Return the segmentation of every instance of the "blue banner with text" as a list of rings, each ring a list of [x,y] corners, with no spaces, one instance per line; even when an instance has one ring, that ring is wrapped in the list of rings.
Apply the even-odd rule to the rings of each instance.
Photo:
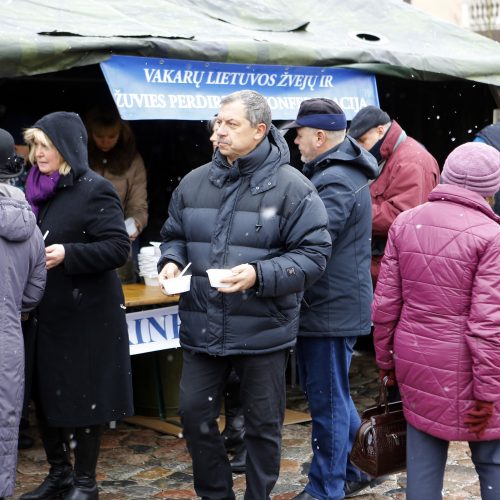
[[[349,121],[362,107],[379,104],[375,76],[358,70],[335,68],[265,65],[223,63],[139,57],[134,56],[114,56],[100,65],[114,100],[124,120],[151,119],[203,120],[212,118],[217,112],[221,98],[235,91],[246,89],[258,91],[266,97],[271,108],[273,120],[291,120],[295,118],[301,102],[312,97],[323,97],[333,99],[341,106]]]

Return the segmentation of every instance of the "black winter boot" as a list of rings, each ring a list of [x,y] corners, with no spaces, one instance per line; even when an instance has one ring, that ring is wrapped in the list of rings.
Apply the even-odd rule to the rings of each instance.
[[[19,500],[51,500],[67,492],[71,487],[73,483],[73,472],[69,458],[68,446],[65,444],[64,431],[62,428],[49,427],[43,420],[37,420],[42,441],[46,454],[48,463],[51,465],[49,473],[41,484],[36,489],[21,496]]]
[[[58,498],[61,495],[66,493],[71,487],[73,483],[73,472],[71,467],[66,468],[58,467],[51,467],[49,474],[40,485],[33,491],[23,494],[20,498],[20,500],[50,500]]]
[[[94,479],[90,481],[94,484],[90,486],[74,485],[68,493],[64,498],[64,500],[98,500],[99,498],[98,490],[97,485]]]
[[[18,448],[19,450],[32,448],[34,445],[34,439],[29,436],[25,434],[19,433],[18,438]]]
[[[235,450],[244,445],[244,438],[245,432],[243,411],[240,407],[236,409],[232,408],[231,409],[225,408],[225,427],[221,435],[222,435],[223,440],[226,450]]]
[[[102,430],[102,426],[98,425],[84,428],[76,428],[74,437],[76,445],[74,449],[75,458],[74,475],[74,481],[73,486],[64,498],[64,500],[98,500],[99,496],[96,480],[96,469],[99,453]]]
[[[231,469],[233,473],[246,473],[246,465],[247,451],[244,443],[243,445],[236,449],[235,454],[233,458],[230,462]]]
[[[225,427],[221,435],[225,446],[226,450],[235,450],[244,446],[244,436],[245,432],[244,421],[244,413],[241,404],[239,395],[240,387],[239,380],[236,374],[232,371],[225,386],[224,397]]]

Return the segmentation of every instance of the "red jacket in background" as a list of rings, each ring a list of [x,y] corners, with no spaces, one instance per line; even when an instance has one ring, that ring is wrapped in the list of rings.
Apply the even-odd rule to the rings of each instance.
[[[477,436],[469,432],[464,420],[466,413],[473,408],[475,400],[495,402],[494,413],[481,440],[500,439],[500,219],[479,194],[457,186],[439,184],[429,196],[430,202],[402,213],[391,227],[373,305],[374,338],[377,364],[383,370],[394,369],[402,397],[405,416],[412,426],[435,437],[447,440],[478,441]]]
[[[372,259],[372,277],[375,285],[378,276],[380,264],[389,228],[397,216],[402,212],[426,202],[429,194],[439,182],[440,174],[438,163],[434,158],[422,145],[412,138],[408,137],[396,121],[392,120],[391,126],[385,136],[380,150],[382,159],[385,163],[379,176],[371,185],[370,189],[372,198],[373,228],[373,243],[374,251]]]

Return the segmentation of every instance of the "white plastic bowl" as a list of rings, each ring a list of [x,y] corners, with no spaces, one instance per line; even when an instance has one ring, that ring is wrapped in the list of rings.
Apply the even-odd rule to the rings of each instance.
[[[180,277],[162,280],[161,284],[161,288],[163,292],[167,295],[173,295],[182,293],[186,292],[190,290],[191,275],[185,275]]]
[[[215,288],[224,288],[229,287],[232,285],[228,283],[223,283],[219,280],[230,276],[234,276],[230,269],[218,269],[212,268],[214,269],[207,269],[206,271],[208,275],[211,286]]]

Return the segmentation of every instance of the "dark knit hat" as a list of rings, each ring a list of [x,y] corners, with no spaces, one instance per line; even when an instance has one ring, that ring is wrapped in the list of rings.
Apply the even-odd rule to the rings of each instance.
[[[445,162],[441,178],[443,183],[459,186],[478,193],[484,197],[493,196],[500,188],[500,152],[491,146],[480,142],[470,142],[459,146],[450,153]]]
[[[348,133],[352,138],[357,139],[364,135],[369,130],[380,125],[384,125],[390,122],[391,120],[390,116],[385,112],[376,106],[370,105],[361,109],[352,119]]]
[[[332,131],[345,130],[347,125],[346,117],[341,107],[335,101],[325,98],[312,98],[302,102],[300,106],[296,120],[283,126],[284,129],[307,127]]]
[[[12,135],[7,131],[3,129],[0,129],[0,180],[4,180],[17,177],[24,171],[24,161],[22,157],[17,155],[15,151],[15,144]]]

